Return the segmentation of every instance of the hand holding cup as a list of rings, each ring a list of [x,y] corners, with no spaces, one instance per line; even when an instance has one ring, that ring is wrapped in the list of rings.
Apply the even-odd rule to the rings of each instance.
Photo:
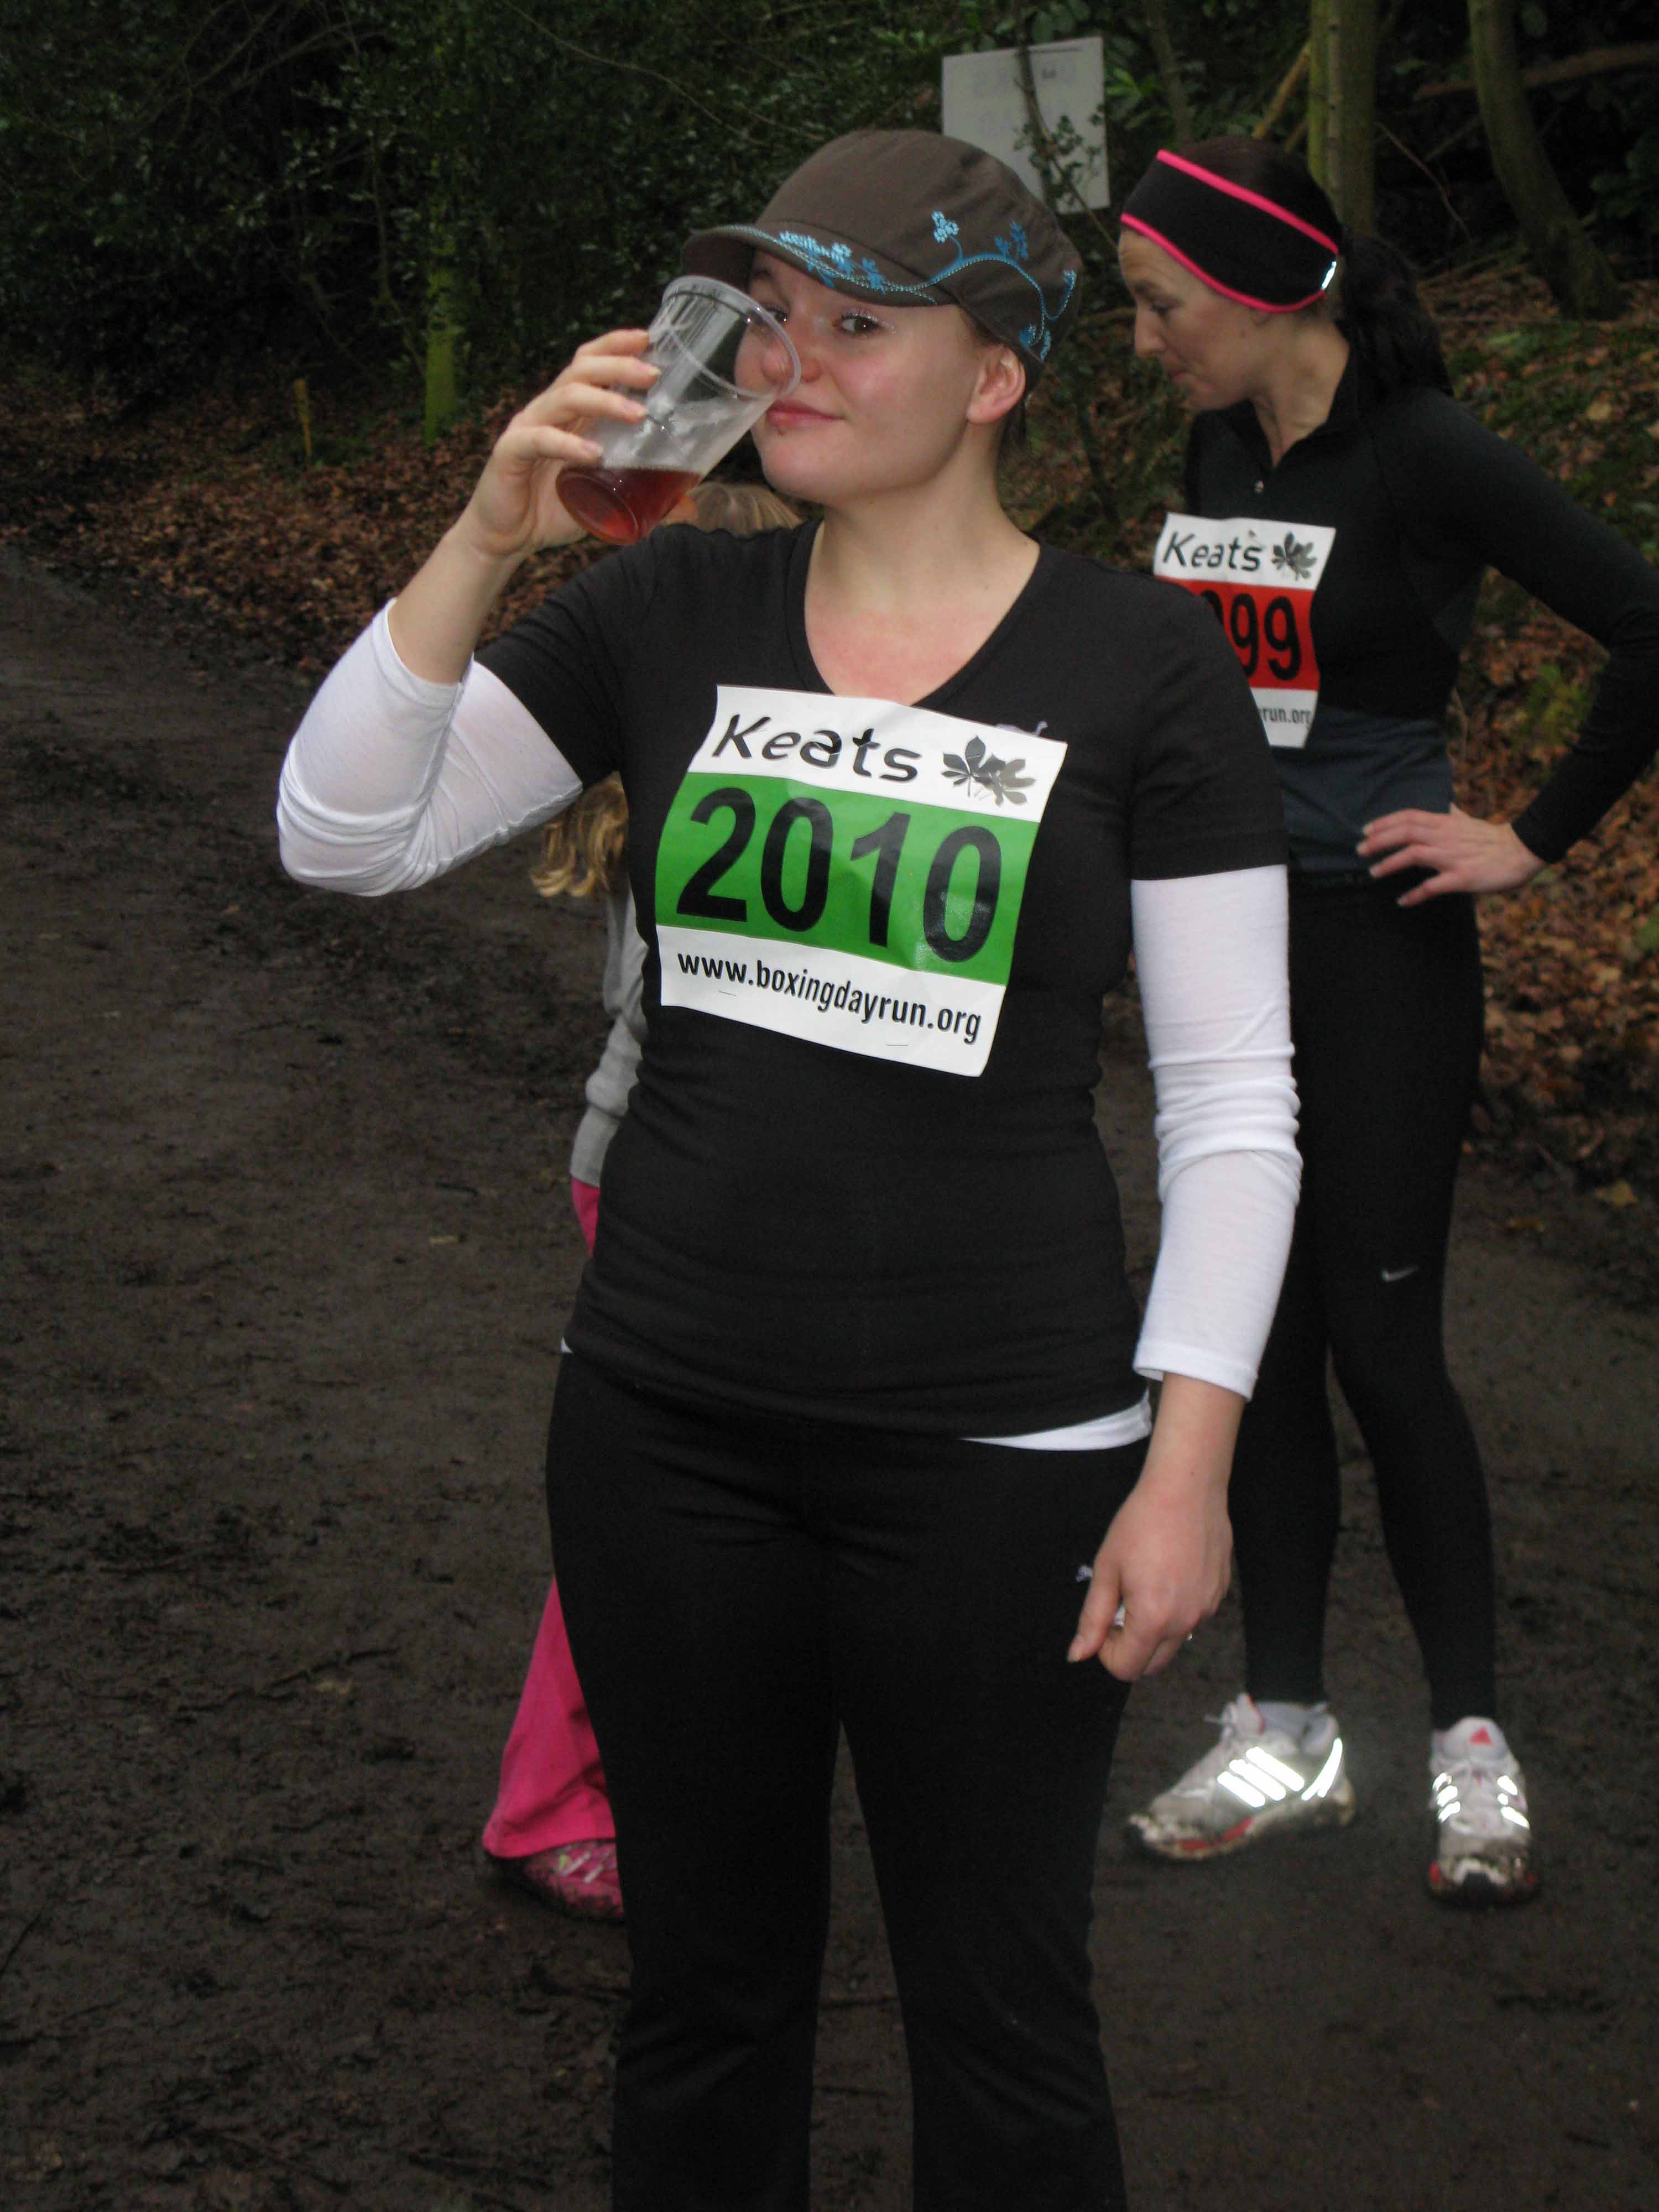
[[[604,450],[591,433],[603,422],[631,426],[645,417],[642,397],[658,380],[661,371],[645,358],[650,333],[638,329],[613,331],[585,343],[554,382],[516,414],[497,441],[458,527],[466,541],[487,562],[515,562],[544,547],[568,544],[582,535],[587,525],[573,516],[558,495],[558,475],[568,465],[598,462]]]

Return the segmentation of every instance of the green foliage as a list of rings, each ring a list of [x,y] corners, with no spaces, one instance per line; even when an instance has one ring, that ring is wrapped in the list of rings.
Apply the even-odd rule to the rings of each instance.
[[[14,216],[0,237],[0,306],[15,343],[131,394],[202,379],[225,358],[272,345],[327,363],[422,376],[434,279],[458,330],[457,367],[473,380],[541,374],[583,332],[646,315],[690,228],[758,205],[803,151],[847,128],[936,122],[939,62],[948,51],[1103,32],[1115,175],[1133,178],[1170,125],[1139,15],[1082,0],[1012,9],[1001,0],[913,0],[896,12],[883,0],[675,0],[623,15],[611,0],[82,0],[70,22],[56,0],[9,0],[10,36],[0,61],[0,188]],[[1196,110],[1206,129],[1238,119],[1296,48],[1301,10],[1291,0],[1170,0]]]
[[[1650,250],[1659,240],[1659,122],[1649,127],[1627,149],[1621,167],[1597,172],[1592,181],[1601,212],[1617,224],[1640,235]]]
[[[283,127],[321,62],[321,8],[304,3],[260,10],[246,0],[204,8],[184,0],[90,0],[68,12],[51,0],[9,0],[7,38],[0,51],[0,189],[9,216],[0,232],[0,316],[55,357],[83,370],[118,362],[128,382],[142,385],[200,351],[211,331],[219,342],[254,341],[269,333],[283,209]]]
[[[1617,234],[1650,270],[1659,240],[1659,78],[1651,70],[1614,72],[1540,88],[1533,96],[1534,113],[1574,204],[1594,213],[1602,240]],[[1615,47],[1650,39],[1655,27],[1651,0],[1589,0],[1581,9],[1528,0],[1517,16],[1522,67],[1603,47]]]
[[[199,384],[228,358],[276,349],[319,379],[343,363],[410,392],[423,376],[434,286],[455,331],[455,374],[474,389],[549,372],[580,335],[647,315],[690,230],[757,206],[804,152],[848,128],[937,123],[939,63],[948,52],[1101,33],[1113,182],[1121,195],[1174,129],[1141,9],[1092,0],[670,0],[626,11],[610,0],[9,0],[0,76],[0,304],[11,344],[132,395]],[[1431,255],[1467,240],[1472,222],[1504,221],[1468,111],[1409,99],[1425,69],[1455,70],[1463,49],[1461,9],[1407,9],[1382,64],[1380,98],[1407,151],[1388,158],[1382,227]],[[1247,127],[1262,112],[1307,33],[1307,0],[1164,0],[1182,82],[1200,135]],[[1576,191],[1648,250],[1659,232],[1659,85],[1651,76],[1586,81],[1540,97],[1553,153],[1581,155]],[[1644,35],[1651,0],[1590,0],[1582,14],[1528,0],[1528,58]],[[1067,214],[1093,267],[1095,303],[1111,298],[1109,226]]]
[[[10,0],[11,35],[0,62],[0,186],[15,216],[0,238],[0,305],[15,342],[131,394],[201,378],[225,358],[271,344],[368,372],[399,362],[407,379],[422,375],[435,273],[473,378],[540,374],[580,333],[647,314],[688,230],[757,204],[803,151],[847,128],[936,122],[939,61],[947,51],[1103,31],[1115,174],[1136,174],[1170,124],[1139,16],[1081,0],[1011,10],[1000,0],[914,0],[896,13],[882,0],[672,0],[623,16],[609,0],[82,0],[71,23],[55,0]],[[1188,40],[1193,97],[1207,128],[1234,119],[1295,45],[1300,13],[1291,1],[1189,0],[1171,9]]]

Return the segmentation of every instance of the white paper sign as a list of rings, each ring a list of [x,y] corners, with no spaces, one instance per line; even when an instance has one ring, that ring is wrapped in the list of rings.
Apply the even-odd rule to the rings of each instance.
[[[1018,51],[1009,50],[945,57],[943,65],[942,126],[945,134],[975,144],[1007,163],[1038,199],[1045,197],[1042,180],[1030,152],[1030,119]],[[1047,131],[1053,134],[1065,122],[1083,143],[1064,162],[1085,205],[1102,209],[1110,201],[1103,118],[1103,52],[1102,37],[1095,35],[1029,49],[1039,114]],[[1071,195],[1061,190],[1055,203],[1062,214]]]

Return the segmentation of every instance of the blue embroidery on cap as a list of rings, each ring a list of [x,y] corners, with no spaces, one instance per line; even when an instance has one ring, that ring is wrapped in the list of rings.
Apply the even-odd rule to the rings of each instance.
[[[750,239],[763,246],[780,245],[799,257],[809,273],[832,288],[841,280],[851,278],[880,297],[903,299],[933,292],[941,283],[976,264],[1000,261],[1032,287],[1038,295],[1037,320],[1021,328],[1018,343],[1039,362],[1046,361],[1052,348],[1054,327],[1065,313],[1079,279],[1075,270],[1064,271],[1058,303],[1051,308],[1038,279],[1020,264],[1030,258],[1029,234],[1022,225],[1010,222],[1008,237],[996,235],[994,251],[967,254],[958,246],[954,258],[923,282],[904,285],[886,276],[866,253],[854,264],[852,248],[842,243],[826,245],[809,234],[783,228],[772,234],[753,225],[723,226],[723,235]],[[933,235],[939,244],[959,235],[959,227],[937,209],[933,211]]]

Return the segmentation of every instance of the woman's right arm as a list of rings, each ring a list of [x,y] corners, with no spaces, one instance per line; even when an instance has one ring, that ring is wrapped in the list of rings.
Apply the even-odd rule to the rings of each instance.
[[[645,411],[629,390],[644,391],[659,373],[640,358],[649,339],[644,330],[611,332],[580,348],[558,379],[514,418],[498,441],[466,509],[397,601],[392,631],[398,655],[413,674],[435,684],[459,683],[489,614],[517,568],[535,551],[572,542],[583,532],[557,497],[557,477],[566,464],[598,461],[600,449],[582,432],[599,415],[635,422]]]
[[[437,684],[419,678],[402,661],[392,640],[388,610],[382,611],[330,673],[289,744],[279,781],[276,813],[282,861],[289,874],[315,887],[368,896],[416,887],[490,847],[550,818],[579,796],[584,781],[508,687],[475,663],[462,684]]]
[[[632,420],[641,410],[627,389],[645,389],[657,373],[640,359],[644,331],[617,331],[583,347],[557,380],[514,418],[496,444],[465,511],[407,587],[331,671],[296,734],[283,765],[277,811],[284,867],[314,885],[368,895],[411,886],[556,813],[574,797],[582,781],[507,685],[471,663],[472,650],[492,608],[518,567],[538,549],[571,542],[580,531],[556,496],[557,473],[568,463],[597,457],[583,428],[599,414]]]

